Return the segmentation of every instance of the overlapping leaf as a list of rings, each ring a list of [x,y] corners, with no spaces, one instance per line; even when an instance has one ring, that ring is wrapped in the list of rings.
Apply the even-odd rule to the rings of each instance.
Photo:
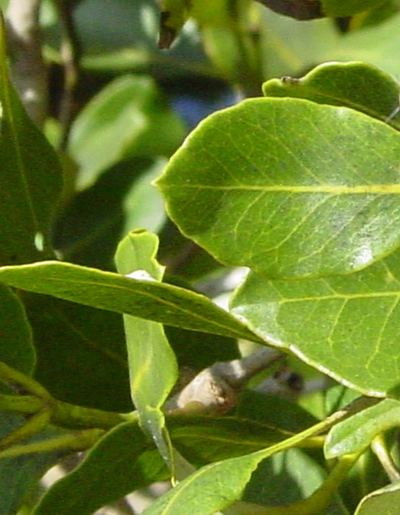
[[[157,182],[166,199],[168,211],[183,233],[203,246],[223,263],[247,266],[269,278],[285,278],[319,276],[347,273],[362,269],[396,248],[400,243],[400,231],[396,230],[396,223],[400,218],[400,181],[398,171],[400,159],[400,135],[390,127],[363,114],[346,108],[315,104],[306,100],[268,98],[247,100],[237,106],[215,114],[203,122],[171,160],[165,172]]]
[[[19,266],[8,266],[0,268],[0,280],[12,286],[29,291],[51,295],[63,299],[98,308],[127,314],[154,321],[187,329],[218,334],[233,337],[261,341],[258,337],[231,315],[217,306],[205,296],[179,287],[153,281],[130,278],[112,273],[62,262],[51,261]]]
[[[398,342],[400,328],[399,324],[400,294],[400,252],[398,251],[363,271],[345,276],[311,280],[293,281],[269,281],[254,273],[250,274],[232,301],[232,311],[253,330],[274,345],[291,350],[312,365],[327,373],[341,382],[369,395],[384,396],[388,394],[400,395],[400,354]]]
[[[335,63],[329,62],[316,67],[301,79],[286,77],[279,79],[272,79],[263,84],[263,91],[266,96],[301,98],[307,99],[317,103],[349,107],[384,121],[393,116],[392,125],[400,126],[394,115],[399,104],[399,85],[386,73],[366,63],[360,62]]]

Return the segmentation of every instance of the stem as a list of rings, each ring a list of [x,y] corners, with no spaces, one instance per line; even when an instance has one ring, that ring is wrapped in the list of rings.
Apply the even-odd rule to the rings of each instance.
[[[18,445],[0,452],[0,459],[15,457],[35,453],[48,452],[52,452],[60,450],[74,452],[83,451],[95,445],[100,438],[104,435],[104,431],[97,429],[91,429],[74,433],[70,433],[59,437],[43,441],[22,445]]]
[[[400,474],[394,464],[391,456],[387,448],[386,443],[382,434],[375,437],[371,445],[372,451],[375,453],[391,482],[395,482],[400,480]]]
[[[43,60],[41,44],[41,32],[39,24],[39,15],[41,0],[10,0],[8,6],[6,17],[7,21],[7,32],[9,49],[11,57],[10,70],[11,78],[30,117],[40,128],[43,124],[47,114],[47,70]]]
[[[52,397],[42,385],[30,377],[12,368],[0,361],[0,381],[2,382],[11,388],[23,393],[29,393],[49,402],[52,402]]]

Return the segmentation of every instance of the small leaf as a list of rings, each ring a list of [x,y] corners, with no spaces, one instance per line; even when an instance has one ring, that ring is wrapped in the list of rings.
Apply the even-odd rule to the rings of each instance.
[[[301,99],[282,98],[249,99],[232,108],[216,113],[200,124],[170,161],[165,172],[157,182],[166,200],[168,213],[185,235],[193,239],[225,264],[247,266],[269,278],[291,278],[343,274],[362,269],[391,252],[400,244],[400,231],[388,230],[400,217],[399,179],[397,169],[400,158],[400,134],[387,125],[350,109],[317,104]]]
[[[175,356],[165,335],[162,324],[155,322],[141,319],[124,314],[124,323],[126,338],[130,376],[131,393],[132,399],[138,411],[141,425],[152,435],[165,461],[173,468],[173,454],[165,424],[164,416],[161,410],[162,406],[173,387],[178,377],[178,369]],[[131,276],[146,273],[150,281],[161,281],[164,273],[164,267],[159,264],[155,258],[158,248],[158,240],[157,236],[142,230],[130,232],[122,241],[118,247],[115,259],[118,270],[121,274]]]
[[[395,515],[398,511],[400,500],[400,482],[396,482],[388,485],[367,495],[360,503],[357,508],[354,515]]]
[[[251,272],[232,299],[231,308],[233,313],[270,344],[289,350],[311,365],[341,382],[367,395],[383,397],[389,394],[399,396],[399,376],[397,362],[399,357],[398,334],[400,287],[400,252],[396,251],[385,259],[358,273],[337,277],[296,281],[269,281]]]
[[[53,253],[49,241],[49,233],[50,225],[62,186],[61,168],[55,153],[43,135],[29,118],[9,80],[7,65],[8,59],[5,40],[3,22],[0,28],[0,145],[0,217],[2,221],[0,233],[0,264],[13,264],[30,262],[53,257]]]
[[[393,113],[399,104],[399,85],[387,74],[371,65],[362,62],[334,63],[329,62],[316,67],[301,79],[294,79],[290,77],[284,77],[280,79],[272,79],[263,84],[263,92],[265,96],[301,98],[310,100],[317,103],[349,107],[384,121]],[[400,127],[400,122],[394,118],[391,124]]]
[[[369,446],[374,438],[379,434],[389,429],[400,425],[400,402],[392,399],[386,399],[368,408],[333,426],[328,435],[325,444],[325,455],[327,459],[338,457],[348,454],[353,454],[358,453]]]
[[[117,274],[57,261],[50,261],[14,267],[10,266],[0,268],[0,280],[12,286],[34,292],[52,295],[59,298],[102,309],[124,313],[154,321],[188,329],[259,341],[261,340],[232,316],[214,304],[204,296],[185,289],[153,281],[128,278]]]

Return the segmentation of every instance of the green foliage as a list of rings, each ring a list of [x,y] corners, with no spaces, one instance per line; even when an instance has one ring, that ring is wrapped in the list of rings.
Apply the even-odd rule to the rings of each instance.
[[[134,492],[168,480],[172,487],[143,510],[146,515],[214,515],[351,515],[388,514],[398,512],[400,396],[399,354],[400,242],[400,142],[398,64],[391,57],[399,43],[399,4],[394,0],[261,0],[208,1],[162,0],[160,11],[152,0],[120,0],[111,8],[107,0],[44,2],[43,49],[52,79],[46,125],[43,129],[30,120],[11,80],[20,65],[14,53],[7,62],[4,27],[0,44],[0,282],[0,515],[87,515]],[[50,467],[81,452],[78,465],[49,487],[40,487],[40,480]],[[178,111],[194,126],[193,111],[205,105],[208,114],[223,102],[224,108],[204,119],[190,133]],[[232,85],[243,99],[232,105]]]

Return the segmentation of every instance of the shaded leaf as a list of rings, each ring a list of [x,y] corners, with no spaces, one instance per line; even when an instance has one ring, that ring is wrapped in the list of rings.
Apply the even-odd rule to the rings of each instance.
[[[307,99],[317,103],[349,107],[385,121],[398,106],[399,102],[399,85],[386,73],[366,63],[361,62],[335,63],[330,62],[318,66],[302,78],[298,79],[287,77],[280,79],[272,79],[263,84],[263,92],[265,96],[301,98]],[[394,118],[391,124],[400,127],[400,123]]]
[[[0,93],[1,115],[0,154],[0,220],[2,220],[0,234],[0,264],[25,263],[54,257],[49,241],[49,228],[62,186],[61,168],[55,153],[43,135],[27,115],[8,77],[7,57],[3,23],[0,27]]]
[[[118,243],[121,237],[124,220],[124,211],[123,206],[124,198],[135,181],[153,165],[153,159],[135,157],[118,163],[102,174],[94,185],[75,195],[69,204],[64,208],[55,225],[53,238],[55,247],[61,251],[64,260],[75,263],[107,270],[113,268],[113,257]]]
[[[370,407],[333,426],[326,439],[324,451],[327,459],[360,452],[371,444],[372,440],[379,434],[387,430],[400,424],[400,402],[392,399],[386,399]]]
[[[17,513],[23,501],[34,487],[36,487],[40,479],[47,470],[58,461],[62,454],[58,452],[53,452],[49,453],[45,453],[22,456],[15,458],[0,459],[0,515],[13,515]],[[2,413],[0,419],[0,438],[10,433],[24,422],[24,418],[14,414]],[[28,440],[31,442],[46,440],[59,434],[58,430],[52,428],[42,432]]]
[[[37,354],[37,364],[34,377],[56,398],[65,402],[106,410],[120,412],[128,412],[132,410],[132,404],[129,393],[129,382],[126,349],[121,316],[116,313],[103,311],[50,297],[33,294],[25,294],[24,299],[28,316],[31,322]]]
[[[51,513],[55,515],[90,515],[100,507],[115,501],[131,492],[155,482],[169,477],[168,471],[159,453],[137,425],[126,423],[118,426],[105,435],[88,453],[82,462],[76,469],[53,485],[45,494],[34,511],[34,515],[47,515]]]
[[[395,249],[400,243],[400,232],[390,229],[400,215],[399,190],[397,167],[400,157],[400,134],[384,124],[353,110],[317,104],[304,100],[287,98],[283,99],[249,99],[236,106],[211,116],[196,129],[172,159],[157,183],[166,199],[169,214],[185,235],[193,239],[225,264],[247,266],[269,278],[289,278],[349,273],[365,267]]]
[[[32,333],[23,306],[18,298],[7,286],[0,284],[0,325],[1,329],[0,348],[0,360],[12,367],[30,376],[33,371],[36,359],[35,352],[32,342]]]
[[[347,0],[344,2],[341,0],[321,0],[322,5],[323,9],[327,16],[335,17],[340,16],[348,16],[366,11],[375,7],[382,5],[386,0]]]
[[[214,304],[204,296],[181,288],[154,281],[132,279],[117,274],[60,262],[51,261],[28,265],[0,268],[0,280],[12,286],[34,292],[52,295],[59,298],[102,309],[124,313],[151,320],[188,329],[259,341],[261,340],[232,316]]]
[[[117,162],[134,155],[147,156],[170,155],[182,141],[185,135],[185,131],[182,123],[170,109],[151,78],[142,76],[126,75],[117,78],[107,86],[85,106],[73,124],[71,132],[70,149],[71,155],[75,158],[81,169],[77,184],[81,189],[93,183],[99,173]]]
[[[399,354],[398,339],[399,329],[400,269],[399,250],[383,260],[361,272],[341,277],[298,281],[269,281],[251,272],[232,300],[232,312],[269,343],[292,351],[308,363],[348,386],[368,395],[376,396],[399,395],[399,379],[398,366]]]

